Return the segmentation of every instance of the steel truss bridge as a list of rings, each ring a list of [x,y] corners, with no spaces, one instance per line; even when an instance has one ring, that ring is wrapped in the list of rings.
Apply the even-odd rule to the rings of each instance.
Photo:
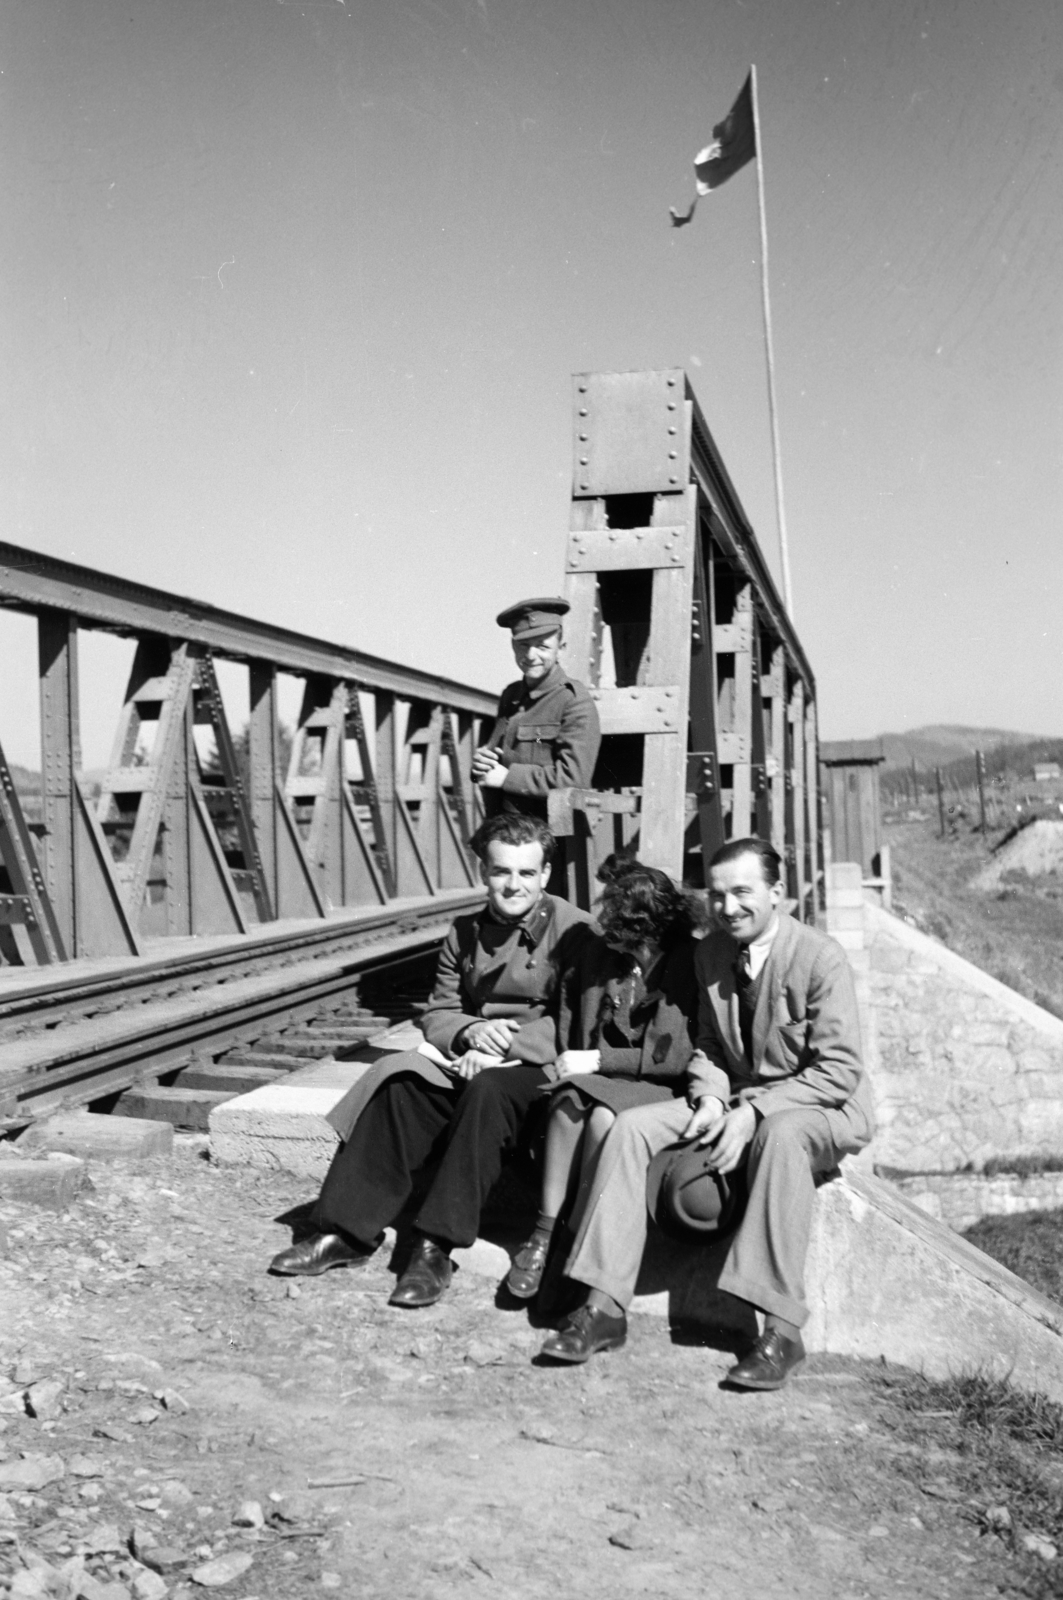
[[[48,1032],[107,1009],[100,997],[135,991],[140,1005],[155,985],[232,983],[234,967],[261,974],[325,955],[337,965],[329,995],[379,960],[401,960],[435,947],[456,910],[478,903],[482,891],[468,841],[482,815],[471,759],[494,717],[495,694],[28,550],[0,542],[0,606],[37,620],[41,766],[39,795],[19,791],[0,750],[0,1001],[0,1037]],[[551,795],[550,821],[563,841],[570,895],[590,903],[596,859],[624,845],[695,887],[704,884],[703,861],[725,838],[757,833],[771,840],[786,862],[787,890],[797,916],[815,919],[822,872],[816,774],[815,684],[809,665],[684,372],[584,373],[573,378],[573,479],[564,589],[572,607],[566,631],[566,668],[592,689],[604,736],[593,788]],[[150,1070],[152,1034],[142,1028],[135,1046],[115,1055],[105,1038],[98,1067],[72,1049],[60,1061],[42,1045],[0,1068],[0,1125],[26,1106],[91,1098],[95,1072],[114,1090]],[[78,641],[89,630],[134,640],[132,667],[118,709],[112,756],[99,788],[87,784],[80,759]],[[230,727],[219,686],[219,662],[247,672],[248,727]],[[283,729],[277,708],[279,675],[301,679],[302,702],[294,730]],[[255,1011],[230,1024],[226,1039],[250,1038],[270,1008],[256,989]],[[164,1045],[175,1062],[191,1036],[179,1030]],[[303,1016],[289,984],[277,1015]],[[209,1051],[209,1027],[196,1028],[193,1011],[181,1021]]]

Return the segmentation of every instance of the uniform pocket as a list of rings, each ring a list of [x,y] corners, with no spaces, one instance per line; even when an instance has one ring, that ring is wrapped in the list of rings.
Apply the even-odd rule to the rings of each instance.
[[[560,723],[541,723],[530,725],[519,725],[516,730],[516,737],[518,742],[525,743],[546,742],[555,739],[560,733]]]

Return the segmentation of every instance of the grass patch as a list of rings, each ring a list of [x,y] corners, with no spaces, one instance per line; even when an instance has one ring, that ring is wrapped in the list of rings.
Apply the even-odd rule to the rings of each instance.
[[[987,1550],[1011,1550],[1016,1563],[1016,1592],[1035,1597],[1063,1597],[1063,1558],[1047,1563],[1024,1547],[1024,1536],[1033,1535],[1063,1550],[1063,1407],[1041,1395],[1023,1393],[1007,1381],[978,1374],[935,1380],[904,1371],[879,1378],[887,1405],[884,1419],[898,1440],[913,1452],[900,1457],[903,1470],[914,1471],[927,1500],[953,1502],[960,1515],[976,1523],[987,1541]]]
[[[1029,1283],[1047,1297],[1063,1304],[1063,1210],[1025,1212],[1011,1215],[986,1215],[966,1231],[964,1237]]]

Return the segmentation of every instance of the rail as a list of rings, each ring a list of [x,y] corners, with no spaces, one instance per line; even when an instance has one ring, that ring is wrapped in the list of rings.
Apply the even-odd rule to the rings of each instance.
[[[137,956],[181,935],[243,935],[283,919],[326,919],[342,912],[479,890],[469,839],[482,813],[470,770],[482,719],[494,715],[495,697],[450,680],[5,543],[0,543],[0,608],[33,614],[38,624],[42,790],[36,804],[18,789],[0,752],[0,956],[5,962],[44,966],[84,957]],[[91,792],[82,773],[77,640],[82,629],[107,632],[136,640],[135,656],[119,712],[111,759],[98,794]],[[230,728],[216,670],[216,661],[235,662],[248,673],[249,724],[245,731]],[[304,695],[288,751],[278,712],[278,674],[301,678]],[[197,746],[196,728],[207,730],[208,755]]]

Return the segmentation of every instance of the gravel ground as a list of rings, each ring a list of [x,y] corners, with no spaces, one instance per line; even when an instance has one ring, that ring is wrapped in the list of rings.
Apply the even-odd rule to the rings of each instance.
[[[171,1161],[90,1166],[92,1184],[64,1214],[0,1204],[0,1588],[17,1600],[189,1600],[216,1586],[234,1600],[339,1592],[381,1597],[646,1595],[678,1600],[718,1593],[734,1600],[803,1596],[975,1596],[1012,1591],[1013,1564],[995,1537],[980,1537],[971,1508],[949,1484],[950,1452],[903,1443],[878,1367],[817,1357],[778,1394],[744,1395],[719,1387],[731,1355],[671,1336],[662,1318],[633,1317],[628,1346],[578,1369],[535,1365],[541,1335],[524,1312],[498,1309],[495,1284],[462,1272],[439,1306],[411,1314],[386,1307],[393,1279],[385,1249],[366,1267],[292,1285],[265,1275],[269,1256],[291,1237],[280,1217],[311,1195],[289,1175],[214,1167],[195,1140],[182,1139]]]

